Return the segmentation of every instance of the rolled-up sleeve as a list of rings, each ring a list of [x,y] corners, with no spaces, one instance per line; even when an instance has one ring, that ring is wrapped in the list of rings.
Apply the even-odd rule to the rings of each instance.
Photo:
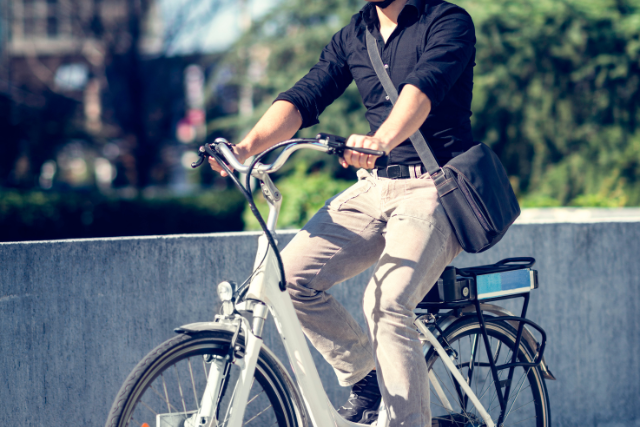
[[[400,85],[400,91],[406,83],[415,86],[425,93],[432,103],[432,107],[437,106],[445,97],[467,66],[474,54],[476,41],[475,31],[471,17],[464,11],[459,8],[438,18],[429,29],[426,37],[425,46],[419,60],[414,69]]]
[[[284,100],[294,104],[302,116],[303,121],[301,128],[309,127],[318,123],[320,114],[337,98],[342,95],[353,79],[349,68],[346,62],[345,45],[348,30],[344,29],[334,35],[330,43],[323,49],[318,63],[300,80],[289,90],[279,94],[275,101]]]

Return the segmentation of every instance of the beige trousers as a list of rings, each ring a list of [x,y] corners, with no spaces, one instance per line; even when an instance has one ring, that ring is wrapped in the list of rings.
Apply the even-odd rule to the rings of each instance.
[[[374,172],[359,170],[357,183],[328,201],[287,246],[282,253],[290,295],[306,335],[335,371],[341,385],[350,387],[375,367],[384,401],[389,409],[392,426],[420,427],[431,426],[429,403],[429,387],[427,370],[417,332],[412,323],[414,309],[437,280],[444,269],[461,250],[438,198],[435,186],[428,174],[408,179],[378,178]],[[334,285],[361,273],[375,263],[375,271],[364,293],[363,308],[369,331],[365,333],[345,308],[326,291]]]

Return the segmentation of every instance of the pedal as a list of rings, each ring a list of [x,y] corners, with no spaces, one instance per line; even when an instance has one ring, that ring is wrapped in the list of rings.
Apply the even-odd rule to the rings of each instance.
[[[377,422],[379,413],[378,409],[374,410],[364,411],[362,418],[359,422],[361,424],[373,425],[374,422]]]

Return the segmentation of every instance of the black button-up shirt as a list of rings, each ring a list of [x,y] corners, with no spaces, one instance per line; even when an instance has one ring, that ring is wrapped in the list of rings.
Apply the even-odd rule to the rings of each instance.
[[[470,121],[475,51],[475,32],[471,17],[461,8],[441,0],[409,0],[399,16],[398,25],[385,43],[379,31],[379,24],[375,4],[367,3],[349,24],[333,36],[331,41],[322,51],[319,62],[291,89],[280,94],[276,99],[289,101],[297,107],[303,118],[302,128],[314,125],[325,108],[343,93],[354,79],[363,100],[372,135],[388,116],[392,107],[369,59],[364,32],[368,30],[375,36],[383,63],[399,93],[405,84],[415,85],[431,100],[432,109],[421,130],[440,164],[444,164],[452,157],[473,145]],[[420,160],[409,139],[390,152],[389,164],[418,164]]]

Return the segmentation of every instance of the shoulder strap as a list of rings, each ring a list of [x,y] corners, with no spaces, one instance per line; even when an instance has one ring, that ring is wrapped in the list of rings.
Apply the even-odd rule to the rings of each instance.
[[[373,35],[365,29],[367,50],[374,69],[384,89],[394,106],[398,98],[398,94],[394,85],[384,67],[377,47],[377,43]],[[441,170],[428,144],[421,133],[419,128],[410,138],[416,150],[428,173],[432,176]]]

